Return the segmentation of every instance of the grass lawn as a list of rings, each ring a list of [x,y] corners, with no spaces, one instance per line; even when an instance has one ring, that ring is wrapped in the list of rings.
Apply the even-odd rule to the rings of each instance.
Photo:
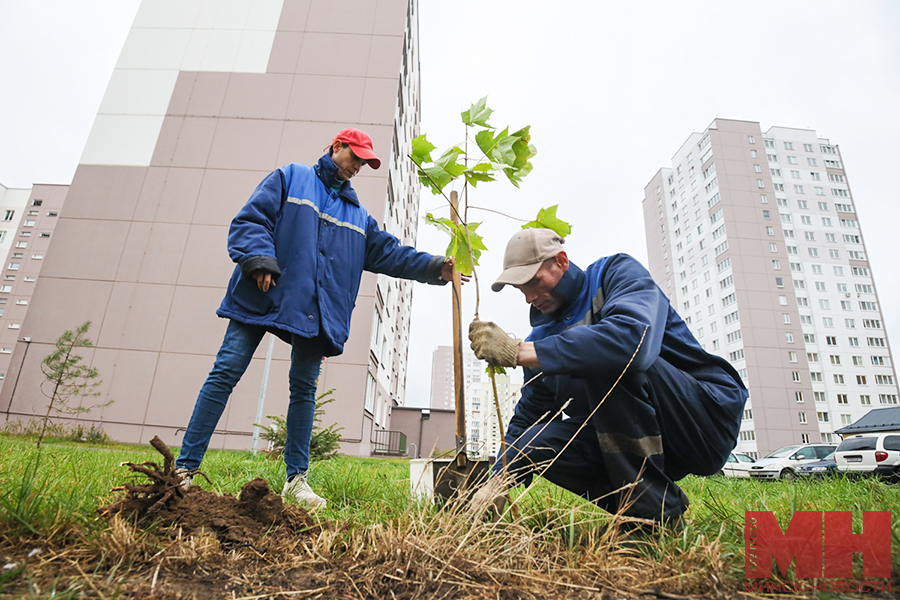
[[[38,463],[33,441],[15,437],[0,438],[0,598],[142,597],[147,598],[289,598],[293,597],[410,598],[459,598],[636,597],[642,592],[660,597],[701,595],[739,597],[744,586],[744,511],[773,511],[784,529],[795,511],[853,511],[855,527],[860,527],[863,511],[892,511],[892,585],[899,590],[900,556],[900,485],[873,480],[762,481],[689,477],[680,483],[692,501],[683,528],[638,539],[624,538],[608,527],[611,515],[541,479],[525,493],[514,491],[519,516],[507,513],[499,523],[486,523],[459,507],[442,510],[410,498],[408,461],[399,459],[366,459],[342,457],[314,464],[309,482],[330,504],[313,515],[316,525],[296,535],[238,547],[224,545],[212,535],[187,535],[176,526],[160,523],[138,526],[124,518],[98,518],[95,509],[112,503],[123,494],[110,490],[135,478],[120,463],[163,462],[150,446],[93,447],[45,442]],[[284,479],[283,463],[246,452],[210,451],[201,467],[213,482],[202,487],[220,494],[238,495],[243,484],[262,476],[273,491],[280,492]],[[862,577],[857,554],[854,577]]]

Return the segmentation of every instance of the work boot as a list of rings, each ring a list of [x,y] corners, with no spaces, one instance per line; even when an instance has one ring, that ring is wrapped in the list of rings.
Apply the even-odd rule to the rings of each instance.
[[[176,468],[175,473],[180,479],[179,487],[185,492],[189,491],[193,483],[194,475],[197,471],[183,468]]]
[[[327,501],[315,493],[308,484],[306,474],[298,474],[285,483],[282,493],[283,499],[292,498],[301,504],[307,506],[309,510],[315,510],[327,507]]]

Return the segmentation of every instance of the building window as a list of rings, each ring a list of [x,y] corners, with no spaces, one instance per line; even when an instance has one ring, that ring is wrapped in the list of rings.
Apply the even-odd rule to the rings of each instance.
[[[798,413],[799,423],[803,424],[807,423],[807,417],[805,412],[800,412]]]
[[[15,211],[13,210],[6,210],[5,212],[4,221],[12,221],[14,217]]]

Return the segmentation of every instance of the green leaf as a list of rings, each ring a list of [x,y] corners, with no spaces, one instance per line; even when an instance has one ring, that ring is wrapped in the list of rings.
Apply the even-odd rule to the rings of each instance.
[[[472,275],[475,266],[478,266],[478,261],[482,251],[487,249],[483,242],[483,238],[475,232],[476,228],[482,223],[468,223],[468,238],[465,229],[461,224],[454,224],[453,235],[452,239],[447,251],[447,256],[453,256],[455,260],[455,267],[462,274],[468,276]],[[469,246],[471,240],[471,253]]]
[[[464,154],[464,151],[457,146],[454,146],[447,150],[439,159],[434,162],[435,165],[441,168],[451,175],[452,178],[456,178],[465,170],[465,166],[456,162],[457,156]]]
[[[433,167],[419,168],[418,173],[419,179],[423,186],[430,188],[435,195],[441,194],[443,189],[454,178],[441,167],[431,166]]]
[[[515,161],[515,152],[512,148],[513,144],[518,140],[515,137],[508,135],[508,128],[505,128],[495,139],[496,144],[489,156],[493,161],[512,166]]]
[[[430,213],[426,213],[425,218],[426,223],[430,224],[452,236],[452,230],[455,224],[450,219],[444,218],[436,218]]]
[[[462,112],[461,115],[463,123],[468,126],[477,125],[490,129],[494,128],[488,124],[487,120],[494,111],[486,106],[486,102],[487,96],[485,96],[470,107],[470,109]]]
[[[489,376],[492,372],[492,368],[494,374],[501,374],[505,375],[506,371],[505,367],[499,366],[494,366],[488,365],[485,371]]]
[[[526,162],[524,166],[520,169],[509,167],[503,170],[512,184],[518,188],[521,181],[525,176],[531,172],[532,166],[530,162]]]
[[[529,130],[530,130],[530,125],[515,133],[510,136],[518,139],[512,144],[512,149],[515,155],[513,167],[519,169],[523,168],[536,153],[536,149],[529,144],[530,138]]]
[[[411,158],[419,167],[424,163],[429,163],[433,161],[429,153],[436,148],[434,145],[427,141],[425,134],[421,134],[412,141],[412,149]]]
[[[454,258],[456,269],[462,274],[468,276],[472,274],[474,266],[478,266],[478,260],[483,250],[487,250],[482,237],[475,232],[480,223],[468,223],[468,237],[465,229],[462,224],[457,224],[446,218],[436,218],[428,212],[425,216],[425,221],[450,235],[451,239],[446,251],[446,256]],[[471,240],[471,254],[469,247]]]
[[[497,143],[491,131],[489,130],[482,130],[477,133],[475,137],[477,144],[486,157],[491,157],[492,150],[496,147]]]
[[[558,204],[545,209],[540,209],[535,220],[523,225],[522,229],[533,228],[546,228],[552,230],[564,238],[571,233],[571,228],[570,224],[559,219],[556,216]]]
[[[482,181],[493,181],[495,180],[492,174],[492,166],[488,163],[479,163],[472,168],[464,171],[464,175],[468,183],[477,188],[477,182]]]
[[[432,190],[432,193],[436,195],[442,193],[445,186],[458,177],[465,171],[465,166],[456,162],[458,156],[465,153],[459,147],[455,146],[449,149],[438,159],[434,161],[433,166],[420,166],[418,170],[419,179],[422,184]]]

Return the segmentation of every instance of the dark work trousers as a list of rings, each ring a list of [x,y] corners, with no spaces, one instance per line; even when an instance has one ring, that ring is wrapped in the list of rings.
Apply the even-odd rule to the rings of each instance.
[[[674,482],[689,474],[710,475],[719,472],[735,443],[735,424],[723,422],[721,409],[698,384],[695,379],[660,358],[644,373],[624,377],[603,401],[613,382],[555,376],[547,381],[552,386],[552,379],[564,380],[564,398],[583,393],[591,410],[603,400],[590,422],[585,424],[587,415],[533,424],[516,440],[507,436],[509,472],[520,483],[529,485],[535,473],[594,502],[609,512],[659,521],[675,520],[688,508],[688,498]],[[494,467],[496,472],[503,468],[499,459]]]

